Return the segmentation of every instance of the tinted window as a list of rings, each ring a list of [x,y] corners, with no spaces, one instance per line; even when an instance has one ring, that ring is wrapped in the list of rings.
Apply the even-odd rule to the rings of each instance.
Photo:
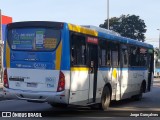
[[[135,47],[131,46],[130,49],[130,53],[129,57],[130,61],[130,66],[147,66],[147,49],[138,47]]]
[[[8,39],[10,46],[13,50],[54,50],[57,46],[60,40],[60,30],[56,30],[48,28],[17,28],[19,29],[15,29],[9,30],[8,35]]]
[[[100,40],[99,43],[100,50],[99,51],[99,64],[102,66],[110,66],[111,60],[111,47],[109,42],[104,40]]]
[[[138,52],[139,54],[138,49],[137,47],[130,47],[130,53],[129,57],[130,61],[130,66],[138,66],[138,60],[139,62],[138,58],[139,60],[139,56]]]
[[[84,36],[76,35],[72,34],[74,35],[71,35],[71,61],[72,65],[86,65],[86,46],[85,37]]]
[[[118,53],[119,49],[119,45],[115,43],[111,43],[113,44],[110,44],[111,48],[111,58],[112,62],[111,62],[113,67],[118,67],[119,65],[119,51]]]
[[[144,48],[140,48],[139,55],[139,66],[147,66],[147,49]]]
[[[121,45],[121,53],[122,63],[122,67],[128,67],[128,49],[126,45]]]

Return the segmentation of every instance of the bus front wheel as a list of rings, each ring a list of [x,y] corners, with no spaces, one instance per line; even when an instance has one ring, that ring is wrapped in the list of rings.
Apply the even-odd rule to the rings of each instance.
[[[107,87],[108,86],[104,87],[101,100],[101,106],[104,111],[108,110],[110,104],[111,98],[111,96],[109,88]]]

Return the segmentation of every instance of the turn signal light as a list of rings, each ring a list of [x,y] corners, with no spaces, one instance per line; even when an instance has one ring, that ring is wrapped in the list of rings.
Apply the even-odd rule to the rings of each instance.
[[[58,87],[57,88],[57,92],[60,92],[64,90],[65,88],[65,77],[63,73],[63,72],[60,71],[59,78]]]
[[[4,75],[3,79],[4,83],[4,87],[9,88],[8,77],[7,73],[7,69],[4,70]]]

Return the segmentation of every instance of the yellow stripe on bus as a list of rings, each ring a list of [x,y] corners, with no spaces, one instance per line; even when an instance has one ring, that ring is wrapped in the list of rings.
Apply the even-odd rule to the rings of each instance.
[[[85,34],[96,36],[98,36],[98,32],[94,30],[89,29],[84,27],[78,26],[79,25],[68,24],[69,30],[76,32],[82,33]]]
[[[112,72],[112,76],[116,79],[117,77],[117,69],[115,67]]]
[[[71,71],[88,71],[90,69],[86,67],[73,67],[72,66]]]
[[[10,49],[7,41],[6,44],[6,67],[9,68],[10,68]]]
[[[61,41],[56,51],[56,64],[55,62],[56,66],[56,70],[60,70],[61,61],[62,47],[62,43]]]

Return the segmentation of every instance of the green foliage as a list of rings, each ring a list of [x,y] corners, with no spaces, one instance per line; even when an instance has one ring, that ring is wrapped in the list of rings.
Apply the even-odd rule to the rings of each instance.
[[[111,28],[109,29],[119,33],[120,34],[125,37],[132,38],[132,39],[136,39],[136,40],[144,42],[145,38],[144,32],[145,34],[146,30],[146,26],[144,22],[144,20],[140,19],[139,16],[133,15],[122,15],[118,18],[119,17],[114,17],[110,19],[109,18],[110,25],[109,27]],[[108,29],[107,21],[109,20],[105,20],[104,24],[100,24],[100,27]]]

